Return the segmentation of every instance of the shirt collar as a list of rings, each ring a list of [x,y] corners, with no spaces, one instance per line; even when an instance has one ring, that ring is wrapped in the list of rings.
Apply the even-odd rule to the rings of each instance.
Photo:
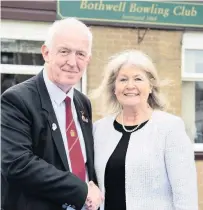
[[[64,101],[67,96],[71,98],[71,103],[73,100],[74,88],[72,87],[67,94],[61,90],[58,86],[53,83],[48,77],[46,70],[44,68],[43,72],[43,76],[45,83],[46,86],[51,99],[52,100],[58,105],[59,105]]]

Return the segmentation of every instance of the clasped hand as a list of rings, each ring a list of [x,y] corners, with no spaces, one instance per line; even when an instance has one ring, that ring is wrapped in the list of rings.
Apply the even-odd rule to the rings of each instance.
[[[94,183],[95,182],[90,181],[88,184],[88,193],[86,201],[85,206],[87,210],[97,210],[101,204],[104,200],[104,197],[99,189]]]

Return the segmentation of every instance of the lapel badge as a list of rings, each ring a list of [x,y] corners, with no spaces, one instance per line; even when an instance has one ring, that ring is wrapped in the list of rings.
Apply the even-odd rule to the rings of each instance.
[[[52,129],[54,132],[57,128],[57,126],[54,122],[52,125]]]
[[[85,117],[85,113],[82,111],[80,111],[82,115],[82,117],[81,117],[84,122],[88,123],[88,118]]]

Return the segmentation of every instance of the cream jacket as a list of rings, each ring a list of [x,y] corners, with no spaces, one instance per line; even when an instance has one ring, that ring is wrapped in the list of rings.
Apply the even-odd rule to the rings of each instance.
[[[154,111],[150,120],[143,128],[131,134],[131,136],[126,156],[125,184],[126,188],[126,200],[127,210],[198,210],[198,203],[196,170],[195,166],[193,146],[185,131],[184,124],[182,120],[178,117],[168,113],[160,111]],[[116,116],[108,116],[94,123],[94,128],[93,132],[94,138],[95,160],[95,167],[100,189],[105,193],[104,182],[104,174],[106,165],[109,158],[121,138],[122,134],[114,129],[113,124]],[[100,210],[104,210],[104,205],[102,205]]]

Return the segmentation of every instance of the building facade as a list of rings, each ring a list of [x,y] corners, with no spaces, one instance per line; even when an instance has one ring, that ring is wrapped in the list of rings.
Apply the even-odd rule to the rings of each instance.
[[[40,46],[44,41],[49,25],[56,19],[71,16],[76,16],[88,24],[91,28],[93,35],[93,44],[92,61],[86,73],[77,88],[88,95],[93,89],[97,88],[102,78],[104,66],[110,56],[120,51],[128,49],[140,49],[149,55],[154,61],[161,79],[167,79],[171,81],[171,84],[163,88],[163,92],[169,102],[169,106],[168,111],[182,117],[185,123],[187,132],[194,144],[195,155],[198,178],[199,202],[199,210],[203,210],[203,4],[197,3],[192,4],[171,3],[167,4],[154,2],[142,3],[134,2],[130,4],[124,1],[117,1],[113,3],[107,3],[100,1],[93,3],[85,0],[75,2],[63,1],[68,3],[63,4],[59,1],[34,2],[30,1],[24,2],[8,1],[2,1],[2,31],[1,84],[2,92],[7,88],[12,85],[22,81],[39,72],[43,66],[43,62],[40,52]],[[92,102],[94,121],[100,118],[101,102],[98,100]]]

